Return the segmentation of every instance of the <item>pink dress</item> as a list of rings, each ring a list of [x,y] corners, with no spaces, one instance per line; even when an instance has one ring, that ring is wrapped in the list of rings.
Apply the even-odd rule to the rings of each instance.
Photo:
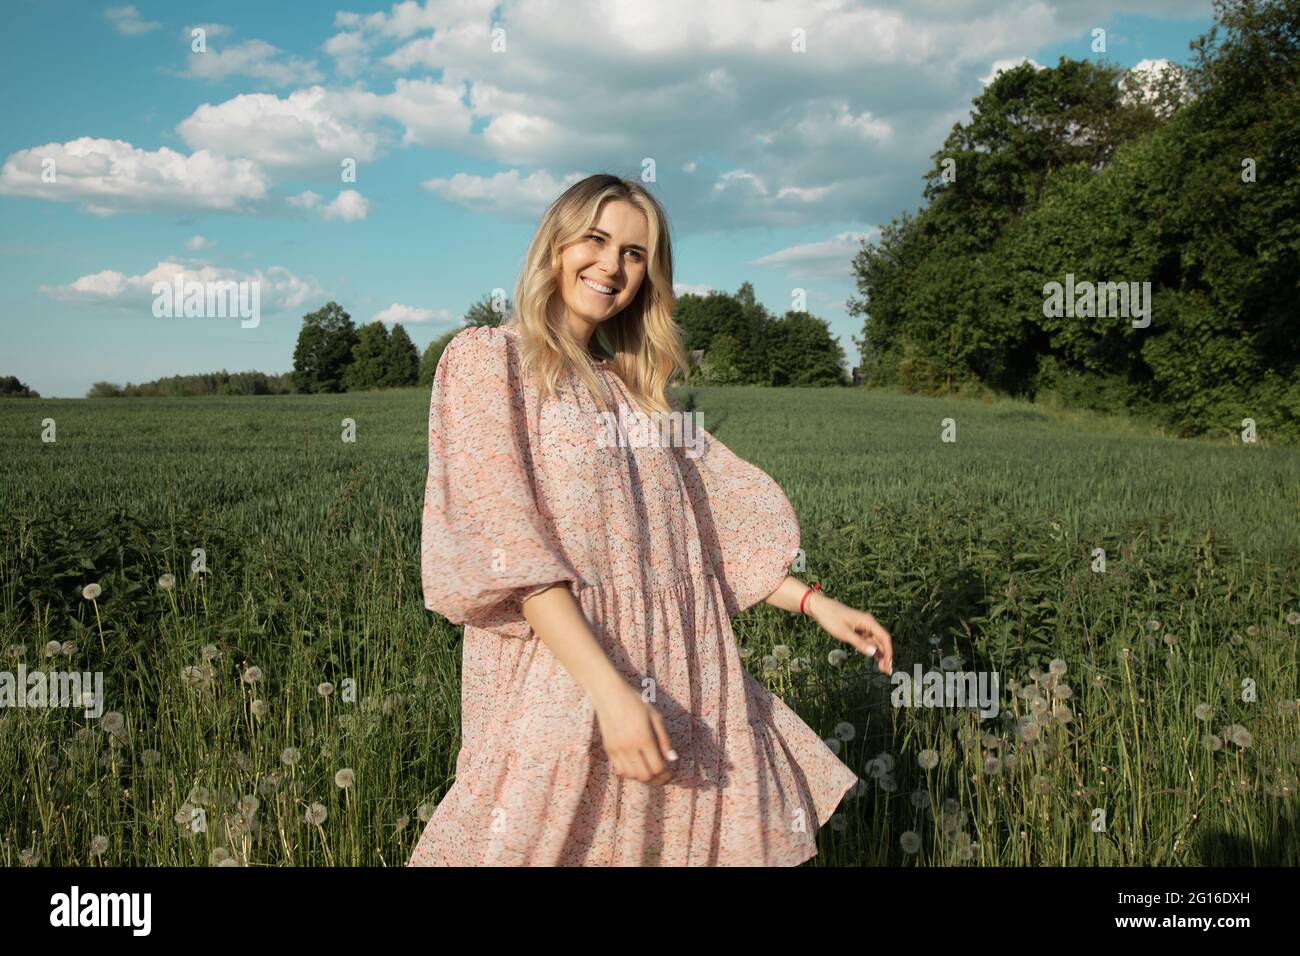
[[[669,443],[604,441],[601,407],[574,376],[561,382],[561,393],[544,402],[522,376],[517,330],[476,326],[456,334],[443,353],[433,382],[429,430],[429,467],[422,521],[421,564],[425,605],[464,628],[461,733],[454,784],[435,809],[407,865],[675,866],[796,865],[816,855],[815,834],[858,778],[792,710],[748,673],[740,658],[729,618],[762,600],[782,583],[800,542],[797,517],[779,485],[702,429],[703,454]],[[660,711],[679,759],[672,781],[658,786],[617,776],[607,758],[592,703],[522,616],[522,599],[556,581],[566,582],[616,669]],[[605,363],[596,364],[615,402],[636,409],[621,380]]]

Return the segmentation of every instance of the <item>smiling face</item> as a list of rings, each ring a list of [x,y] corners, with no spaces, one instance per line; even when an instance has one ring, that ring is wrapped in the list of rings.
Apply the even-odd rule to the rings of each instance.
[[[617,315],[636,297],[647,270],[648,224],[645,215],[631,203],[619,199],[604,202],[595,225],[582,236],[562,249],[560,263],[560,288],[565,307],[565,326],[579,342],[586,343],[599,324]]]

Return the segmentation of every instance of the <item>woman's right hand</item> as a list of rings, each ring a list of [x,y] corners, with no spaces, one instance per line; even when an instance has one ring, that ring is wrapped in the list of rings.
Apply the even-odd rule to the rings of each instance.
[[[612,689],[592,699],[602,738],[602,743],[615,772],[620,776],[652,784],[663,784],[672,778],[677,758],[673,751],[663,718],[653,706],[644,700],[636,690],[620,680]]]

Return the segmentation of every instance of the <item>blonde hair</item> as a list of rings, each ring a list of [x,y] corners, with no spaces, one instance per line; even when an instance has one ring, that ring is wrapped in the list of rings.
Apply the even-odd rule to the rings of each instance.
[[[604,391],[588,359],[605,358],[644,413],[673,411],[665,388],[675,374],[689,368],[679,329],[672,318],[675,302],[669,226],[665,210],[635,178],[621,179],[610,174],[594,174],[570,186],[547,209],[528,247],[516,289],[514,309],[504,324],[520,332],[520,353],[525,371],[534,374],[543,399],[555,394],[561,375],[572,372],[601,404]],[[620,313],[596,326],[589,354],[562,328],[563,300],[559,284],[561,248],[583,237],[596,223],[603,205],[608,200],[628,201],[646,216],[649,238],[645,276],[634,299]]]

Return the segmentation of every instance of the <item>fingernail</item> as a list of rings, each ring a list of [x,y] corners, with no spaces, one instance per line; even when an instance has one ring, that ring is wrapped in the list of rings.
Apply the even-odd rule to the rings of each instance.
[[[670,749],[667,755],[669,760],[677,760],[678,756],[674,750]]]

